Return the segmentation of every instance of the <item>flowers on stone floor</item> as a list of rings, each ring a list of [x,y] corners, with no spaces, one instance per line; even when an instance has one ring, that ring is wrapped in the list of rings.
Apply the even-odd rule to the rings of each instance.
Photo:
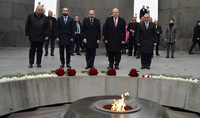
[[[115,76],[116,74],[116,70],[113,68],[108,69],[107,71],[101,70],[102,73],[105,73],[110,76]]]
[[[53,70],[50,72],[54,73],[59,76],[63,76],[66,72],[66,70],[65,72],[63,68],[58,68],[60,69]]]
[[[132,69],[131,69],[128,75],[132,77],[138,77],[139,76],[138,72],[140,71],[138,71],[134,68]]]
[[[68,68],[70,69],[67,69],[66,75],[69,76],[75,76],[76,74],[76,70],[74,69]]]
[[[189,82],[196,83],[200,83],[200,82],[198,79],[194,79],[190,78],[193,76],[185,76],[187,75],[181,76],[177,76],[171,75],[171,78],[170,75],[165,74],[161,75],[157,74],[152,74],[152,73],[149,75],[142,75],[143,78],[153,78],[162,79],[175,80]]]
[[[92,67],[93,68],[89,68],[91,69],[85,71],[81,71],[81,73],[83,73],[87,72],[89,76],[90,75],[97,75],[98,74],[98,70]]]

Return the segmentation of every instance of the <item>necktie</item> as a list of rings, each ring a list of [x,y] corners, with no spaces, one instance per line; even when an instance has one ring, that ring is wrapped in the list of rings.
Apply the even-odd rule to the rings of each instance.
[[[65,25],[66,23],[66,16],[65,18]]]
[[[91,17],[91,25],[93,25],[93,22]]]
[[[77,33],[79,33],[80,32],[79,25],[77,22]]]
[[[146,29],[148,29],[148,22],[146,22]]]
[[[116,23],[116,17],[114,22],[115,24],[115,29],[117,25]]]
[[[52,32],[52,19],[50,19],[50,29]]]

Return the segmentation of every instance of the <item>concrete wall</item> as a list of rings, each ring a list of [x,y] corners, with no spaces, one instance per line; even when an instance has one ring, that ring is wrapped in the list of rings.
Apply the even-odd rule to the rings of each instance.
[[[183,50],[188,51],[192,43],[193,32],[194,26],[195,26],[197,21],[200,20],[199,8],[200,4],[199,0],[159,0],[158,10],[159,14],[158,15],[159,23],[162,27],[163,31],[164,31],[161,37],[161,45],[165,47],[166,47],[166,45],[164,41],[165,31],[167,25],[168,25],[170,17],[171,18],[175,19],[175,23],[178,27],[178,40],[175,46],[176,48],[174,49],[179,50]],[[197,45],[195,49],[195,50],[199,50]]]
[[[18,47],[29,46],[29,40],[25,38],[25,25],[27,17],[28,14],[33,12],[34,2],[34,0],[0,0],[0,39],[0,46],[13,47],[20,46]]]
[[[36,107],[49,105],[62,103],[73,102],[79,99],[92,96],[113,95],[121,95],[122,93],[129,92],[130,96],[142,98],[149,100],[154,101],[163,105],[179,108],[196,112],[200,112],[200,104],[199,100],[200,94],[200,84],[193,83],[180,81],[148,78],[140,78],[117,76],[92,76],[84,75],[86,76],[62,77],[50,78],[34,79],[24,80],[9,82],[0,83],[0,116],[4,115],[18,111],[32,108]]]

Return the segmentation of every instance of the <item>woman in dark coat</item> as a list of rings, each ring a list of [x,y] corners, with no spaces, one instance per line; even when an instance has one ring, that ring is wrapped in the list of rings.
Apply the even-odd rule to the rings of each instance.
[[[193,45],[192,43],[191,47],[189,51],[189,54],[193,54],[192,51],[196,44],[197,42],[199,46],[200,49],[200,20],[196,22],[198,23],[197,24],[194,28],[193,42]]]

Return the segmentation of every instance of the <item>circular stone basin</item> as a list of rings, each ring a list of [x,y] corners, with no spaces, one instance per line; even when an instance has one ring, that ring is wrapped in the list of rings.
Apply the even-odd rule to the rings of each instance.
[[[114,102],[113,99],[104,99],[106,100],[101,100],[96,102],[95,104],[94,102],[94,107],[99,110],[106,112],[117,113],[127,113],[139,111],[141,108],[141,106],[139,104],[131,102],[132,101],[124,100],[124,101],[126,105],[125,110],[126,111],[112,111],[111,109],[112,105],[110,104]]]
[[[133,109],[131,110],[127,110],[127,112],[114,112],[108,109],[104,109],[103,107],[109,107],[110,104],[114,102],[112,101],[115,99],[121,99],[121,96],[93,96],[95,97],[90,97],[81,99],[76,101],[72,103],[67,111],[64,116],[64,118],[169,118],[169,117],[165,109],[159,104],[155,102],[143,99],[131,97],[129,96],[125,98],[125,103]],[[131,102],[128,101],[132,100],[131,101]]]

